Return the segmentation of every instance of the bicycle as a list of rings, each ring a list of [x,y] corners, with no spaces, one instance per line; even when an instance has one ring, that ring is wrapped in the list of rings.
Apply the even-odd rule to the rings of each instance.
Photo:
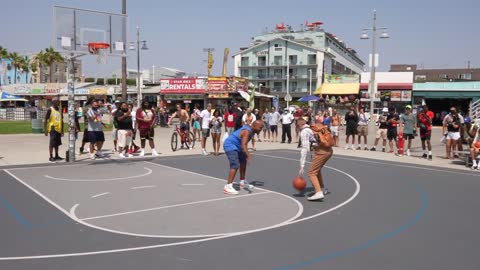
[[[189,149],[193,149],[195,142],[193,133],[190,131],[183,131],[177,126],[179,125],[175,125],[175,129],[171,137],[171,148],[174,153],[177,150],[178,146],[178,138],[180,135],[181,143],[181,147],[183,148],[184,143]],[[187,137],[188,134],[188,139]]]

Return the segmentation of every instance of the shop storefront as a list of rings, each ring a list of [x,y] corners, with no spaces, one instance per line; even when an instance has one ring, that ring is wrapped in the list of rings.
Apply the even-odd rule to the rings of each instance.
[[[434,124],[439,125],[441,124],[443,116],[448,113],[449,109],[452,107],[456,107],[461,112],[465,114],[468,110],[471,103],[480,99],[480,82],[428,82],[424,83],[415,83],[413,86],[413,103],[414,107],[419,107],[423,105],[428,105],[430,110],[434,112],[435,116],[434,120]]]
[[[240,102],[241,98],[237,91],[248,91],[248,80],[243,78],[233,77],[208,77],[207,98],[207,102],[212,104],[212,107],[218,109],[225,110],[234,102]]]
[[[326,74],[324,79],[324,83],[314,92],[315,95],[319,95],[323,98],[321,102],[317,103],[316,110],[325,110],[329,108],[335,109],[342,114],[346,111],[352,106],[356,107],[359,102],[359,93],[360,85],[359,81],[360,79],[358,75],[346,75],[330,74]]]
[[[206,98],[207,78],[186,78],[184,79],[160,79],[160,106],[165,107],[170,111],[175,110],[175,104],[180,103],[184,104],[192,111],[195,104],[199,104],[203,109],[206,105]]]

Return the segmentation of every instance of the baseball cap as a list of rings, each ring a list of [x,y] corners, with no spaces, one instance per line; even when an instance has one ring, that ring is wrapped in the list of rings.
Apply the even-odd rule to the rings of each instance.
[[[408,105],[404,108],[408,109],[412,109],[412,106],[410,105]]]
[[[382,112],[388,112],[388,108],[384,107],[382,110]]]
[[[114,104],[115,102],[115,104],[123,102],[119,99],[116,99],[118,100],[115,100]]]

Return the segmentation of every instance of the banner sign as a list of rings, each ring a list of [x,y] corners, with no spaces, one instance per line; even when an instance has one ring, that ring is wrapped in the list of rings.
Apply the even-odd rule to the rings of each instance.
[[[89,94],[92,95],[107,95],[107,89],[105,88],[92,88],[90,89],[89,90]]]
[[[324,77],[324,83],[359,83],[360,79],[360,76],[357,74],[325,74]]]
[[[201,94],[205,93],[207,85],[207,78],[190,78],[186,79],[160,79],[160,93],[163,94],[190,93],[201,93]]]
[[[191,94],[190,95],[186,94],[185,95],[181,94],[177,95],[172,94],[168,94],[164,96],[164,100],[201,100],[199,99],[203,100],[204,98],[204,96],[203,95],[199,95]]]
[[[208,96],[209,98],[218,99],[225,98],[229,98],[229,94],[227,93],[216,93],[214,94],[209,94]]]
[[[228,82],[226,77],[209,77],[208,80],[208,91],[209,93],[214,92],[224,92],[231,91],[228,86],[229,86]]]

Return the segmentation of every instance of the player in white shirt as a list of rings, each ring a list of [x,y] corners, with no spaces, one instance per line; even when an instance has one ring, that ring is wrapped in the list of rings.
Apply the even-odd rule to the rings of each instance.
[[[211,112],[212,106],[209,102],[206,109],[205,109],[200,113],[202,133],[202,139],[201,143],[202,149],[202,155],[209,155],[209,154],[206,150],[206,143],[207,139],[210,135],[210,128]]]

